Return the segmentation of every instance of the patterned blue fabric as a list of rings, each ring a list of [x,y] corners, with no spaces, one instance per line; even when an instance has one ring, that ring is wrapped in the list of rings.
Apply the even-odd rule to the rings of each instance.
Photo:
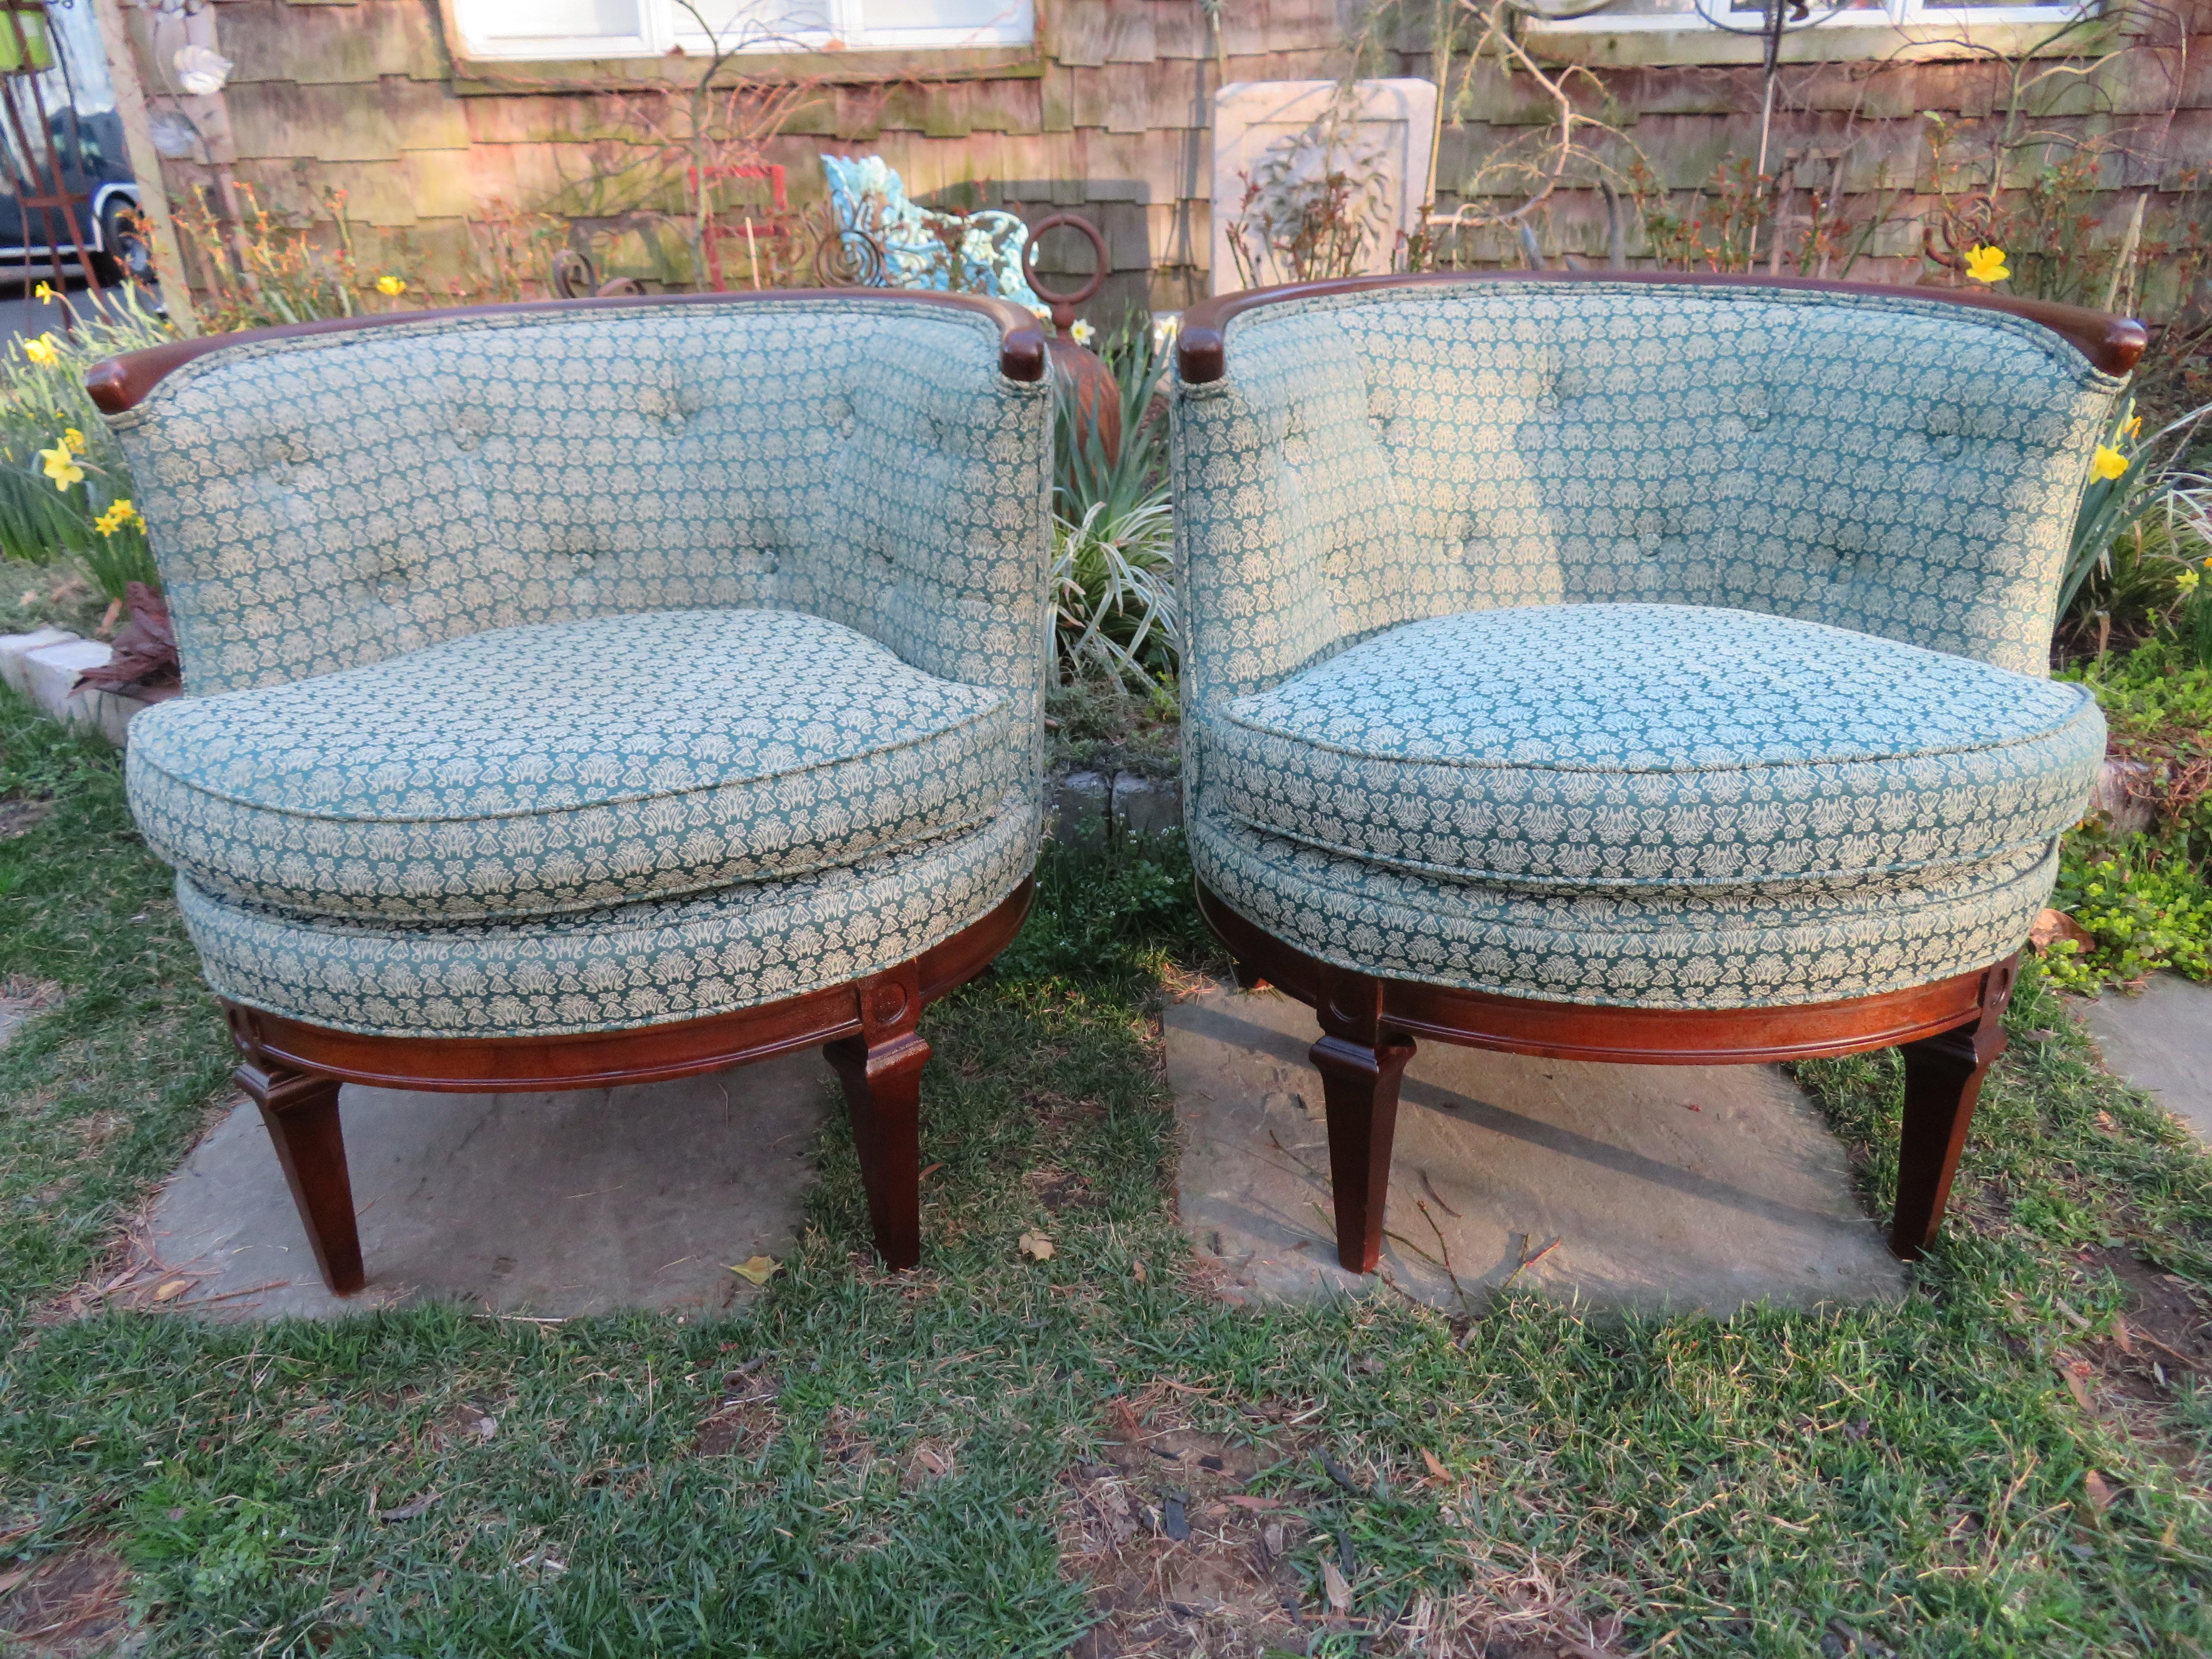
[[[1782,878],[1850,879],[2034,849],[2076,821],[2104,746],[2104,722],[2086,690],[1863,635],[1741,611],[1650,605],[1553,605],[1459,614],[1393,629],[1263,692],[1217,704],[1204,714],[1207,808],[1260,831],[1411,870],[1564,887],[1700,888]]]
[[[1717,605],[1798,617],[2043,674],[2059,573],[2082,482],[2118,388],[2061,337],[2021,319],[1911,297],[1589,281],[1384,289],[1262,307],[1231,323],[1224,379],[1176,389],[1175,447],[1192,702],[1256,690],[1326,653],[1401,622],[1476,609],[1566,600]]]
[[[739,882],[702,896],[515,922],[415,926],[323,919],[208,895],[180,876],[177,897],[210,983],[221,995],[331,1028],[394,1036],[549,1036],[662,1024],[771,1002],[887,969],[909,959],[988,913],[1016,887],[1034,865],[1040,817],[1036,793],[1024,790],[975,832],[785,881]]]
[[[265,685],[350,667],[490,628],[647,611],[743,606],[799,609],[859,630],[937,678],[1042,696],[1051,390],[1000,375],[996,325],[983,315],[885,298],[868,301],[760,301],[424,319],[349,334],[246,343],[197,359],[168,374],[138,407],[112,419],[162,573],[190,693]]]
[[[1694,892],[1583,891],[1407,876],[1379,863],[1328,856],[1200,813],[1194,817],[1192,853],[1200,878],[1241,914],[1311,956],[1380,975],[1534,999],[1629,1006],[1733,1009],[1829,1001],[1909,988],[1989,965],[2016,950],[2056,879],[2056,849],[1951,869],[1932,879],[1805,888],[1751,884]]]
[[[1761,1006],[1869,995],[1983,967],[2017,947],[2051,888],[2055,836],[2080,813],[2102,752],[2102,722],[2087,697],[2043,678],[2057,575],[2086,466],[2118,389],[2062,338],[2022,319],[1905,296],[1576,282],[1391,289],[1259,307],[1231,324],[1225,378],[1175,393],[1178,557],[1185,603],[1186,802],[1200,877],[1247,916],[1313,956],[1365,971],[1523,996],[1659,1006]]]
[[[801,874],[981,825],[1031,772],[1030,732],[1005,693],[934,679],[854,631],[801,612],[732,610],[658,612],[493,630],[329,676],[157,705],[133,726],[128,762],[131,799],[149,845],[204,890],[320,915],[410,921],[531,915],[704,891],[737,881]]]
[[[1027,873],[1041,829],[1042,699],[1048,666],[1050,389],[1001,375],[996,324],[978,313],[887,301],[767,301],[438,317],[337,335],[228,346],[170,373],[138,407],[114,419],[175,619],[188,694],[133,726],[131,804],[154,847],[179,866],[180,901],[211,984],[238,1001],[343,1030],[520,1037],[604,1030],[720,1012],[848,981],[916,956],[991,910]]]

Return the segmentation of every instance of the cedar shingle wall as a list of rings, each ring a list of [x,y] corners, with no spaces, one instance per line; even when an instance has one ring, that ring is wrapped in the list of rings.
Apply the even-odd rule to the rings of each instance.
[[[222,49],[236,61],[227,94],[241,179],[273,208],[316,214],[326,189],[342,187],[368,268],[404,267],[450,283],[471,270],[468,221],[495,211],[559,207],[605,217],[634,204],[587,185],[638,106],[619,95],[589,92],[456,94],[430,0],[226,0],[217,9]],[[883,154],[917,197],[963,206],[1013,205],[1030,216],[1074,207],[1090,214],[1108,238],[1116,280],[1095,308],[1109,314],[1132,299],[1177,307],[1205,291],[1209,230],[1207,116],[1218,72],[1198,0],[1038,0],[1048,57],[1042,75],[882,88],[829,88],[771,147],[802,202],[821,193],[818,153]],[[2007,71],[2002,64],[1853,64],[1785,70],[1773,150],[1808,157],[1808,177],[1840,164],[1849,192],[1891,191],[1900,218],[1923,211],[1934,185],[1926,110],[1962,124],[1962,149],[1974,149],[2000,104]],[[2119,147],[2108,184],[2159,186],[2150,227],[2183,207],[2188,172],[2212,161],[2212,0],[2197,0],[2193,15],[2166,13],[2037,125],[2070,142],[2100,135]],[[1760,87],[1756,70],[1653,68],[1601,72],[1613,120],[1670,188],[1701,185],[1729,153],[1756,148]],[[1324,77],[1344,69],[1356,0],[1227,0],[1228,76],[1246,81]],[[1551,112],[1524,82],[1484,68],[1468,124],[1448,133],[1438,167],[1444,206],[1480,156],[1527,137]],[[1601,260],[1608,235],[1603,203],[1589,191],[1560,195],[1541,227],[1547,252]],[[1901,224],[1883,233],[1856,276],[1910,276],[1915,234]],[[1430,63],[1419,49],[1385,52],[1382,72],[1422,74]],[[172,162],[172,190],[208,178],[203,167]],[[1513,246],[1493,238],[1483,257],[1517,259]],[[2108,216],[2117,222],[2129,204],[2113,196]]]

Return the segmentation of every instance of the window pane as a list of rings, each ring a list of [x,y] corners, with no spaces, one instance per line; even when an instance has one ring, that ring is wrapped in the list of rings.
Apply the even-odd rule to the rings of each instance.
[[[938,35],[944,44],[957,44],[962,36],[993,42],[1030,41],[1035,30],[1030,0],[865,0],[861,9],[864,28],[869,37]]]
[[[554,41],[605,42],[611,46],[638,42],[642,37],[641,0],[458,0],[456,15],[462,34],[471,44],[496,52]]]
[[[1794,7],[1785,0],[1784,9],[1785,26],[1793,31],[1816,25],[1832,12],[1887,12],[1886,0],[1840,0],[1833,5],[1823,2],[1809,5],[1806,21],[1794,18]],[[1727,19],[1734,27],[1758,27],[1765,12],[1759,0],[1730,0]],[[1862,24],[1873,20],[1856,18],[1849,20]]]
[[[830,0],[690,0],[698,15],[670,0],[669,7],[676,38],[683,43],[705,45],[708,37],[700,27],[702,21],[723,46],[741,48],[771,49],[788,42],[814,43],[830,32]]]

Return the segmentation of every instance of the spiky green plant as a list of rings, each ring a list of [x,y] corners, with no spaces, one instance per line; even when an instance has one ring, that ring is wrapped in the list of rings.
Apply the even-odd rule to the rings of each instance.
[[[2131,399],[2121,410],[2097,456],[2097,462],[2077,511],[2057,607],[2059,617],[2080,623],[2074,611],[2093,575],[2109,585],[2116,574],[2115,545],[2126,537],[2140,553],[2145,543],[2172,550],[2178,568],[2212,551],[2212,479],[2191,465],[2201,430],[2212,416],[2212,404],[2195,409],[2145,437]]]
[[[1072,678],[1098,666],[1127,681],[1155,685],[1175,673],[1180,622],[1172,568],[1172,534],[1164,401],[1160,397],[1168,362],[1168,344],[1158,337],[1148,317],[1136,313],[1107,339],[1099,355],[1115,378],[1122,436],[1117,453],[1109,453],[1100,434],[1080,418],[1073,387],[1062,380],[1057,401],[1054,590],[1061,656]]]

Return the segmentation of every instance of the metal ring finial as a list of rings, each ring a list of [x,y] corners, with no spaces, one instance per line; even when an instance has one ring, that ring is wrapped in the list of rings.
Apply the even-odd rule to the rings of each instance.
[[[1034,292],[1048,305],[1055,329],[1065,333],[1073,324],[1075,307],[1097,294],[1109,273],[1109,258],[1103,235],[1086,219],[1073,213],[1056,213],[1033,226],[1022,250],[1022,273]],[[1061,227],[1076,228],[1091,243],[1095,258],[1095,270],[1078,290],[1070,295],[1048,289],[1039,280],[1034,265],[1035,252],[1047,232]]]

